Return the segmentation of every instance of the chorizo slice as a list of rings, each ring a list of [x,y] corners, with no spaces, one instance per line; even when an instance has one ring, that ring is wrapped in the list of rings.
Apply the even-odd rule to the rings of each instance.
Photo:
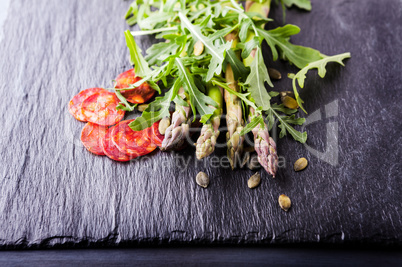
[[[163,141],[165,136],[160,133],[159,130],[159,125],[160,121],[156,121],[151,127],[151,141],[156,145],[159,147],[161,147]]]
[[[139,131],[134,131],[129,127],[129,123],[134,120],[126,120],[117,124],[114,128],[112,132],[112,137],[113,142],[120,151],[129,155],[133,157],[133,158],[147,154],[155,150],[157,146],[152,142],[150,138],[150,134],[151,128],[149,128]]]
[[[99,125],[88,122],[84,127],[82,130],[81,135],[81,140],[85,148],[89,151],[94,154],[101,155],[105,155],[105,154],[102,147],[101,140],[104,139],[107,131],[107,127],[99,126]]]
[[[86,122],[86,119],[82,113],[81,109],[83,101],[90,96],[103,90],[105,90],[101,88],[89,88],[80,92],[76,95],[70,100],[68,108],[70,113],[74,116],[74,118],[80,121]]]
[[[125,90],[121,90],[122,95],[127,99],[127,101],[135,104],[139,104],[147,102],[155,94],[155,90],[151,88],[151,86],[147,82],[143,82],[140,86],[133,89]],[[124,72],[119,75],[116,79],[116,83],[115,88],[128,88],[132,84],[142,79],[142,78],[136,76],[133,68],[129,70]]]
[[[114,160],[123,162],[131,160],[130,156],[120,151],[115,145],[112,140],[112,132],[115,126],[114,126],[110,128],[109,128],[106,133],[104,138],[101,141],[102,148],[105,155]]]
[[[119,100],[115,94],[104,90],[106,91],[101,91],[90,96],[83,101],[81,111],[86,120],[93,123],[104,126],[108,126],[113,125],[122,120],[126,111],[116,109],[117,105],[119,104]]]

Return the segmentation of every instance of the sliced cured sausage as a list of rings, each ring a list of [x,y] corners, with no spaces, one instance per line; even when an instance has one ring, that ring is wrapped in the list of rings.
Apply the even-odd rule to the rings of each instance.
[[[103,90],[105,90],[101,88],[89,88],[82,91],[76,95],[70,100],[69,105],[69,111],[74,117],[75,118],[80,121],[86,121],[86,119],[82,113],[81,109],[83,101],[90,96]]]
[[[84,127],[81,133],[81,140],[86,149],[92,153],[99,155],[105,155],[105,154],[102,147],[101,140],[105,138],[105,135],[107,131],[107,127],[99,126],[99,125],[88,122]]]
[[[115,126],[112,132],[112,138],[113,142],[120,151],[129,155],[134,158],[140,156],[147,154],[155,150],[157,146],[151,141],[150,136],[150,128],[145,129],[141,131],[134,131],[129,127],[129,123],[134,120],[127,120],[119,123]]]
[[[151,140],[152,142],[159,147],[161,147],[162,143],[164,139],[164,135],[162,135],[159,131],[159,125],[160,121],[156,121],[151,127],[151,136],[150,134]]]
[[[131,103],[140,104],[148,101],[155,94],[155,90],[151,88],[147,82],[143,82],[140,86],[133,89],[127,90],[121,90],[122,95]],[[116,79],[116,83],[115,88],[128,88],[132,84],[142,79],[142,78],[136,76],[133,68],[120,74]]]
[[[119,103],[119,100],[114,93],[109,92],[105,90],[106,91],[101,91],[90,96],[83,101],[81,110],[83,115],[87,121],[104,126],[108,126],[113,125],[122,120],[124,116],[125,112],[122,110],[117,110],[116,108]]]
[[[112,140],[111,136],[113,136],[111,134],[115,126],[109,128],[106,133],[104,138],[101,141],[102,148],[105,155],[114,160],[123,162],[128,161],[132,158],[131,157],[125,153],[121,152],[115,145]]]

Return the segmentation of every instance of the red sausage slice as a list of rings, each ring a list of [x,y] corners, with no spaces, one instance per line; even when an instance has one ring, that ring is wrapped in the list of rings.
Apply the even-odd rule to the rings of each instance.
[[[116,107],[119,103],[119,101],[115,94],[104,90],[106,91],[101,91],[90,96],[83,101],[81,111],[86,120],[93,123],[104,126],[114,125],[115,124],[123,119],[125,112],[122,110],[116,110]]]
[[[115,126],[112,132],[112,138],[113,142],[120,151],[129,155],[133,157],[133,158],[147,154],[155,150],[157,146],[150,141],[150,128],[145,129],[141,131],[134,131],[129,127],[129,123],[134,120],[127,120],[121,122]]]
[[[101,140],[105,138],[105,135],[107,131],[107,127],[104,127],[88,122],[84,127],[81,133],[81,140],[86,149],[92,153],[99,155],[105,155],[101,144]]]
[[[127,90],[122,90],[121,92],[124,97],[131,103],[140,104],[146,102],[155,94],[155,90],[151,88],[147,82],[145,82],[139,86],[133,89]],[[116,84],[115,88],[128,88],[132,84],[142,79],[135,75],[134,69],[131,69],[120,74],[116,79]]]
[[[151,136],[150,134],[151,140],[152,142],[159,147],[161,147],[163,141],[165,136],[160,133],[159,130],[159,125],[160,121],[158,121],[154,123],[151,128]]]
[[[123,162],[128,161],[132,158],[130,156],[120,151],[115,145],[112,140],[111,135],[112,132],[114,127],[109,128],[106,133],[104,138],[101,139],[101,143],[104,154],[110,158],[117,161],[121,161]]]
[[[82,113],[81,110],[82,104],[85,99],[94,94],[105,89],[99,88],[90,88],[82,91],[76,95],[70,100],[69,105],[69,111],[74,117],[75,118],[80,121],[86,121],[86,119]]]

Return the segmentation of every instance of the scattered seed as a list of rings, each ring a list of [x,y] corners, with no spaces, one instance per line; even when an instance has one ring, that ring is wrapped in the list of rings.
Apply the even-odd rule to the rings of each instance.
[[[148,106],[148,104],[142,104],[137,106],[139,107],[138,108],[137,107],[138,111],[143,112]]]
[[[308,163],[307,159],[303,157],[304,158],[299,158],[294,164],[294,170],[296,171],[300,171],[306,168],[308,164]]]
[[[166,117],[162,119],[159,124],[159,132],[163,135],[165,134],[166,130],[170,125],[170,118],[168,117]]]
[[[258,161],[258,156],[256,155],[252,155],[250,158],[249,165],[248,163],[248,168],[251,170],[256,170],[260,168],[261,166],[259,162]]]
[[[200,186],[204,188],[208,187],[209,183],[209,178],[207,174],[203,172],[199,172],[196,177],[196,183]]]
[[[197,56],[201,55],[203,53],[204,49],[204,43],[203,45],[202,40],[201,42],[200,40],[196,42],[194,46],[194,55]]]
[[[249,178],[248,182],[248,186],[249,188],[253,188],[257,187],[260,183],[261,179],[260,174],[257,172]]]
[[[285,211],[289,211],[288,210],[291,206],[291,201],[289,197],[283,194],[281,194],[278,199],[279,204],[281,208]]]
[[[281,100],[284,106],[291,109],[298,109],[299,107],[299,106],[296,100],[295,101],[295,96],[293,92],[290,91],[280,92],[281,98]]]
[[[281,79],[281,73],[277,70],[273,68],[268,68],[268,73],[270,77],[270,78],[278,80]]]

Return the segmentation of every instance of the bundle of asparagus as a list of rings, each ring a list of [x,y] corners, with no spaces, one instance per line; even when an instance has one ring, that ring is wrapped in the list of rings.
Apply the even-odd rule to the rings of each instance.
[[[302,88],[304,84],[305,73],[312,68],[317,68],[321,77],[325,76],[325,67],[328,62],[337,62],[341,64],[343,59],[350,57],[349,53],[329,57],[312,48],[293,45],[289,41],[290,36],[298,33],[300,29],[294,25],[287,25],[271,30],[265,30],[263,26],[271,20],[267,18],[272,0],[247,1],[244,9],[238,1],[233,0],[215,1],[165,0],[161,1],[143,0],[140,5],[136,1],[132,3],[126,15],[127,22],[131,25],[137,23],[142,31],[131,32],[126,31],[126,39],[137,76],[144,78],[125,89],[131,89],[146,81],[156,90],[161,93],[161,87],[165,88],[163,96],[156,97],[138,119],[129,124],[133,130],[141,130],[161,119],[170,116],[169,109],[171,102],[175,102],[175,110],[172,116],[172,123],[166,130],[161,150],[177,149],[182,146],[189,134],[189,129],[192,122],[190,116],[199,117],[202,124],[201,133],[195,145],[197,158],[201,159],[213,153],[220,131],[220,124],[223,111],[223,98],[226,102],[227,146],[227,154],[232,168],[236,167],[243,151],[244,135],[252,130],[254,137],[254,145],[260,163],[268,173],[275,177],[278,160],[275,141],[269,136],[269,131],[277,119],[281,138],[288,132],[297,141],[304,143],[307,137],[306,133],[295,130],[291,125],[301,125],[305,119],[295,117],[296,109],[291,109],[273,102],[273,97],[278,95],[277,91],[267,90],[265,84],[273,87],[262,54],[262,41],[266,42],[271,50],[274,60],[280,57],[301,69],[299,73],[290,76],[293,81],[294,94],[299,106],[303,109],[296,83]],[[154,44],[147,50],[145,59],[132,36],[155,34],[157,38],[164,38],[165,42]],[[294,4],[300,8],[309,9],[308,0],[281,1],[284,7]],[[121,103],[120,108],[128,110],[134,109],[117,91]]]

